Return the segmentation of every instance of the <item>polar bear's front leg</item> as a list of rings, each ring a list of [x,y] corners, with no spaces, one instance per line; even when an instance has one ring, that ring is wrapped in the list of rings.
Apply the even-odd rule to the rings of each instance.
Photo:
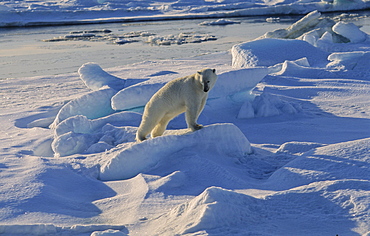
[[[204,107],[205,102],[203,102],[203,100],[199,103],[199,100],[198,103],[196,103],[194,102],[188,105],[185,116],[186,116],[186,120],[188,127],[189,128],[193,131],[199,130],[200,129],[204,127],[196,122],[200,114]]]

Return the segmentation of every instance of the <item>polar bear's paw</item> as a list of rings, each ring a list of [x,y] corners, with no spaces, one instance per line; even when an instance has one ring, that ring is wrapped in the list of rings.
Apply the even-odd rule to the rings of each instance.
[[[192,131],[194,131],[199,130],[203,128],[203,125],[197,124],[192,127]]]

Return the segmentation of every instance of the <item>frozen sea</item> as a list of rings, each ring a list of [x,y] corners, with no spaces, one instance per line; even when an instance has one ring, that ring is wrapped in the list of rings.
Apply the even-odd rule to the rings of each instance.
[[[147,60],[155,60],[191,57],[230,50],[233,45],[258,38],[265,33],[280,28],[286,28],[302,16],[272,16],[232,18],[230,19],[241,24],[205,26],[199,23],[213,20],[202,19],[167,21],[156,21],[132,23],[94,24],[65,26],[0,28],[0,78],[27,77],[32,76],[53,75],[76,72],[83,62],[93,61],[104,67],[111,67],[139,62]],[[108,34],[119,36],[132,32],[149,32],[158,36],[177,35],[183,33],[189,33],[201,35],[214,35],[217,40],[200,43],[192,43],[179,45],[163,46],[154,45],[146,42],[147,37],[139,37],[137,42],[120,45],[111,40],[93,40],[89,39],[52,42],[43,41],[54,38],[63,37],[71,32],[78,32],[107,29],[112,32]],[[366,12],[356,12],[356,16],[348,17],[347,21],[356,23],[365,32],[370,33],[370,13]],[[334,17],[340,14],[325,14]]]
[[[269,31],[279,28],[285,28],[300,17],[282,16],[278,22],[266,22],[267,17],[257,17],[235,18],[231,19],[241,24],[206,26],[198,25],[207,19],[191,20],[161,21],[144,22],[121,24],[122,23],[64,26],[17,28],[0,28],[0,78],[24,77],[42,75],[52,75],[76,72],[83,62],[93,61],[104,67],[111,67],[149,60],[155,60],[192,57],[215,52],[227,51],[235,44],[254,39]],[[181,33],[206,34],[215,36],[217,40],[200,43],[192,43],[179,45],[161,46],[145,43],[146,37],[139,37],[137,42],[120,45],[108,40],[92,41],[88,40],[77,40],[53,42],[44,42],[44,40],[65,36],[71,32],[95,30],[107,29],[113,32],[109,34],[120,35],[127,33],[145,31],[159,36],[176,35]]]

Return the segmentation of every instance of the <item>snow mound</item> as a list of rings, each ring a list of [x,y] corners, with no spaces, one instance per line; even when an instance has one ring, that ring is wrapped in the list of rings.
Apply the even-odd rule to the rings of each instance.
[[[308,61],[307,60],[306,58],[302,58],[301,60],[291,61],[286,60],[281,64],[276,65],[275,64],[274,69],[280,69],[279,71],[275,73],[275,75],[288,76],[297,76],[307,78],[314,78],[323,77],[320,75],[325,74],[330,74],[324,69],[313,67],[309,67],[308,62],[305,64],[300,62],[304,61]]]
[[[343,36],[348,39],[352,43],[357,43],[364,42],[367,38],[367,34],[360,30],[355,24],[351,23],[338,22],[333,26],[332,30],[336,33]]]
[[[224,72],[218,75],[217,81],[214,87],[210,92],[208,98],[209,99],[226,97],[230,96],[236,100],[239,100],[245,98],[245,96],[250,96],[249,93],[269,72],[268,68],[260,67],[258,68],[248,68]]]
[[[342,21],[336,22],[332,19],[327,17],[321,17],[321,13],[314,11],[308,14],[298,21],[286,29],[278,29],[271,32],[267,32],[262,38],[298,39],[305,41],[316,47],[326,51],[339,51],[338,47],[344,48],[346,43],[365,43],[369,38],[367,34],[359,29],[359,27],[352,23],[347,23]]]
[[[320,147],[301,156],[295,159],[274,173],[270,178],[271,184],[280,189],[288,189],[316,182],[330,180],[352,179],[365,180],[369,181],[370,179],[369,173],[370,153],[370,138],[364,139]]]
[[[240,130],[234,124],[216,124],[205,127],[199,131],[188,133],[181,135],[166,135],[147,140],[140,143],[135,143],[111,157],[109,161],[102,165],[100,172],[100,180],[107,180],[127,179],[133,177],[142,172],[148,171],[163,159],[172,154],[184,149],[190,148],[198,153],[220,153],[227,156],[243,156],[252,152],[252,149],[248,140]]]
[[[232,46],[232,67],[237,68],[263,66],[272,66],[287,60],[292,61],[306,57],[311,66],[326,65],[328,62],[326,58],[329,54],[313,46],[307,42],[301,40],[287,39],[278,39],[266,38]]]
[[[218,79],[214,87],[210,92],[208,99],[230,96],[240,93],[249,94],[249,91],[255,87],[269,72],[267,68],[261,68],[250,68],[227,71],[219,74]],[[112,107],[116,110],[127,110],[139,107],[143,107],[157,91],[169,81],[173,79],[173,77],[169,77],[167,78],[153,79],[125,88],[112,97]]]
[[[55,138],[54,139],[52,143],[52,149],[54,152],[56,157],[61,157],[70,155],[78,153],[82,153],[90,147],[93,143],[97,142],[97,137],[91,134],[82,134],[70,132],[67,133],[62,135]]]
[[[89,119],[85,116],[79,115],[71,117],[65,120],[58,125],[55,130],[55,137],[60,136],[66,133],[70,132],[86,134],[91,134],[102,128],[104,125],[108,124],[119,126],[137,126],[140,124],[141,114],[133,112],[124,111],[124,112],[115,113],[101,118],[93,119]]]
[[[106,72],[98,65],[90,62],[83,65],[79,68],[78,72],[82,81],[84,82],[87,87],[95,91],[96,90],[100,90],[102,87],[107,86],[113,89],[118,90],[122,89],[125,85],[126,81],[117,77],[111,75]]]
[[[268,189],[272,191],[260,198],[251,191],[241,191],[229,190],[222,187],[209,187],[192,199],[173,208],[159,217],[148,222],[146,226],[158,235],[179,235],[205,232],[211,235],[221,235],[230,230],[236,235],[252,234],[273,235],[287,235],[291,232],[295,232],[309,235],[311,231],[334,235],[340,228],[342,233],[351,235],[355,226],[353,218],[360,222],[368,221],[367,217],[369,210],[368,190],[370,186],[369,171],[369,146],[370,138],[348,142],[330,145],[323,147],[319,143],[299,142],[289,142],[281,146],[280,151],[294,154],[312,150],[302,156],[298,157],[274,173],[267,182],[263,183],[263,189]],[[279,228],[274,225],[279,222],[285,226]],[[321,220],[324,224],[317,224],[317,219]],[[350,212],[351,218],[344,216]],[[334,215],[336,217],[335,222],[331,220]],[[366,228],[363,232],[367,232]]]
[[[301,142],[291,141],[293,142],[288,142],[281,145],[276,151],[276,153],[281,153],[298,154],[302,154],[313,149],[324,146],[323,145],[323,144],[311,142]]]
[[[169,81],[155,81],[151,80],[141,83],[125,88],[121,90],[116,94],[112,98],[111,105],[114,110],[127,110],[135,108],[144,106],[156,92]]]
[[[290,103],[281,99],[277,96],[272,95],[264,91],[261,95],[255,97],[252,101],[248,100],[244,102],[240,109],[237,117],[240,119],[259,117],[266,117],[275,116],[283,114],[293,114],[297,113],[302,110],[299,104]]]
[[[285,29],[278,29],[271,32],[268,32],[262,37],[267,38],[276,38],[291,39],[295,39],[306,34],[308,33],[306,32],[313,32],[316,27],[317,29],[318,25],[334,25],[334,23],[333,23],[324,18],[325,19],[319,18],[321,17],[321,13],[316,10],[312,12],[311,12],[306,15],[301,19]]]
[[[154,181],[149,185],[151,190],[160,191],[161,191],[182,186],[186,184],[187,178],[186,174],[184,172],[178,171],[176,171],[172,173],[155,181]]]
[[[53,123],[50,127],[55,128],[59,123],[68,118],[77,115],[83,115],[90,119],[99,118],[113,113],[115,111],[111,107],[111,98],[115,95],[117,91],[113,89],[108,88],[91,92],[69,102],[60,109]]]
[[[147,78],[139,79],[122,79],[112,75],[105,71],[97,64],[92,62],[89,62],[84,64],[79,68],[78,72],[82,81],[84,82],[87,87],[93,90],[100,90],[108,87],[114,90],[118,91],[126,87],[148,80]]]
[[[242,225],[246,226],[258,223],[259,219],[264,212],[257,212],[258,209],[262,210],[261,206],[258,202],[258,200],[250,196],[238,193],[217,187],[209,187],[201,194],[189,201],[176,207],[172,210],[158,219],[153,221],[153,225],[157,225],[156,234],[161,235],[181,235],[194,233],[198,231],[226,227],[230,227],[230,228]],[[169,225],[172,227],[165,227]]]
[[[149,228],[158,235],[190,235],[202,232],[212,235],[229,235],[231,231],[233,235],[289,235],[292,231],[301,234],[303,228],[327,234],[335,234],[340,226],[342,233],[351,235],[353,224],[341,215],[351,209],[358,214],[364,214],[368,210],[367,201],[362,201],[360,197],[366,194],[357,193],[358,198],[351,198],[349,193],[343,193],[352,185],[359,186],[359,193],[369,187],[369,181],[342,180],[344,181],[325,181],[290,190],[273,193],[262,198],[258,198],[247,194],[218,187],[210,187],[191,200],[179,205],[148,224]],[[332,219],[334,214],[336,218],[335,222],[326,223],[326,219]],[[285,227],[275,227],[277,222],[283,223]],[[318,218],[325,223],[317,224]],[[346,205],[346,210],[340,207]],[[358,203],[359,208],[353,205]]]
[[[329,55],[328,60],[332,61],[327,65],[328,70],[329,69],[341,69],[359,71],[369,71],[370,69],[370,52],[362,51],[355,51],[353,52],[343,52],[333,53]]]
[[[55,136],[51,146],[55,156],[60,157],[80,153],[96,153],[108,150],[122,143],[130,142],[134,141],[137,128],[128,125],[132,124],[133,125],[138,126],[141,118],[141,114],[130,112],[122,112],[106,117],[94,120],[90,120],[83,116],[74,116],[64,121],[58,125],[55,131]],[[109,123],[113,123],[117,125],[125,124],[127,125],[122,127],[117,127]]]

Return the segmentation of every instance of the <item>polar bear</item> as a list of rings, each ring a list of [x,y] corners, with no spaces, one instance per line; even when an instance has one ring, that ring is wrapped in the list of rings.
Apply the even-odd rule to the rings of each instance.
[[[151,137],[161,136],[164,132],[168,124],[173,118],[186,111],[186,122],[188,127],[193,131],[201,129],[203,125],[197,124],[197,120],[205,105],[208,96],[208,92],[214,87],[217,79],[216,70],[207,68],[208,69],[203,69],[192,75],[176,79],[169,82],[154,94],[145,107],[141,122],[136,135],[136,140],[141,141],[145,140],[147,135],[151,132]]]

